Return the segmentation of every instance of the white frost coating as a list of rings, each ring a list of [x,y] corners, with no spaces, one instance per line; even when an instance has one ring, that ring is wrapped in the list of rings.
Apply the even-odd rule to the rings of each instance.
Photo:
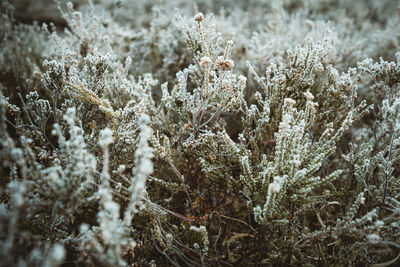
[[[103,148],[104,148],[112,143],[113,143],[113,133],[111,129],[107,128],[105,128],[105,129],[101,131],[100,136],[99,145]]]
[[[139,203],[142,199],[145,191],[146,190],[145,186],[147,178],[153,171],[153,164],[151,160],[153,157],[153,149],[148,145],[148,141],[151,136],[151,129],[147,125],[150,121],[150,117],[146,114],[143,113],[139,119],[139,124],[140,134],[138,146],[135,152],[135,166],[136,166],[133,170],[133,177],[131,181],[132,183],[129,189],[131,193],[130,201],[124,216],[124,222],[126,225],[130,225],[133,215],[135,211],[135,205]]]
[[[281,188],[280,184],[279,184],[275,182],[270,184],[269,183],[268,191],[271,193],[277,193],[279,192]]]
[[[205,230],[206,230],[205,226],[201,225],[200,227],[192,226],[190,228],[191,231],[194,231],[200,233]]]
[[[376,234],[370,234],[366,236],[368,237],[367,238],[370,243],[375,244],[379,242],[380,238],[380,236]]]
[[[55,261],[59,262],[63,260],[65,256],[65,250],[63,246],[59,244],[55,244],[53,248],[51,252],[52,252],[52,256],[54,260]]]

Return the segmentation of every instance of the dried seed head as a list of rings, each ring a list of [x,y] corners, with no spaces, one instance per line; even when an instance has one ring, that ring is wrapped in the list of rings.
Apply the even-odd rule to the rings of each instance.
[[[225,70],[229,70],[233,69],[234,65],[234,61],[230,59],[228,59],[224,61],[223,66]]]
[[[218,56],[216,60],[216,66],[219,67],[223,67],[224,65],[225,60],[223,56]]]
[[[204,17],[203,13],[200,12],[196,14],[194,18],[195,21],[200,22],[204,19]]]
[[[304,93],[303,93],[307,100],[312,101],[314,98],[313,94],[309,91],[308,91]]]
[[[200,61],[200,65],[203,67],[208,67],[212,64],[212,60],[209,57],[205,56],[201,58]]]
[[[295,106],[293,105],[297,102],[296,101],[290,98],[285,98],[284,100],[284,104],[289,107]]]

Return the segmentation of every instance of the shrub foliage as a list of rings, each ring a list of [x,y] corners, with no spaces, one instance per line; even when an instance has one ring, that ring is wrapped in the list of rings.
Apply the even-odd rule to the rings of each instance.
[[[396,1],[293,1],[217,1],[199,0],[197,4],[186,1],[84,1],[51,3],[60,16],[48,17],[49,3],[43,0],[33,4],[23,0],[1,3],[0,34],[0,195],[0,265],[5,266],[127,266],[193,266],[306,265],[311,266],[358,265],[388,266],[400,261],[400,7]]]

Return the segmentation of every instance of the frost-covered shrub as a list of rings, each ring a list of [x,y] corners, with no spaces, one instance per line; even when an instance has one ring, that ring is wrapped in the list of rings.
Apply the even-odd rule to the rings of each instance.
[[[361,265],[390,266],[399,262],[400,236],[400,94],[399,7],[397,1],[335,1],[331,0],[237,1],[114,1],[102,0],[61,2],[15,0],[1,3],[0,34],[0,175],[1,179],[0,228],[0,266],[53,266],[64,265],[121,266],[308,265]],[[59,16],[49,15],[49,10],[59,10]]]

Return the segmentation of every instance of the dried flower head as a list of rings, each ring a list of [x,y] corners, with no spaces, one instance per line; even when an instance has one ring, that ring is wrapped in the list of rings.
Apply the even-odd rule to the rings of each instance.
[[[218,56],[215,64],[216,66],[225,70],[232,70],[234,66],[234,61],[230,59],[225,59],[224,56]]]
[[[312,101],[314,98],[313,94],[308,90],[304,93],[303,93],[306,98],[308,101]]]
[[[230,59],[226,59],[228,60],[225,60],[223,66],[225,70],[232,70],[234,66],[234,61]]]
[[[284,100],[284,104],[289,107],[291,107],[295,105],[296,101],[290,98],[285,98]]]
[[[223,56],[218,56],[216,60],[216,63],[215,63],[217,67],[223,67],[225,60]]]
[[[203,21],[204,17],[203,13],[201,12],[197,13],[194,17],[194,20],[198,22],[199,22]]]
[[[200,61],[200,65],[203,67],[208,67],[212,64],[212,60],[209,57],[205,56],[201,58]]]

